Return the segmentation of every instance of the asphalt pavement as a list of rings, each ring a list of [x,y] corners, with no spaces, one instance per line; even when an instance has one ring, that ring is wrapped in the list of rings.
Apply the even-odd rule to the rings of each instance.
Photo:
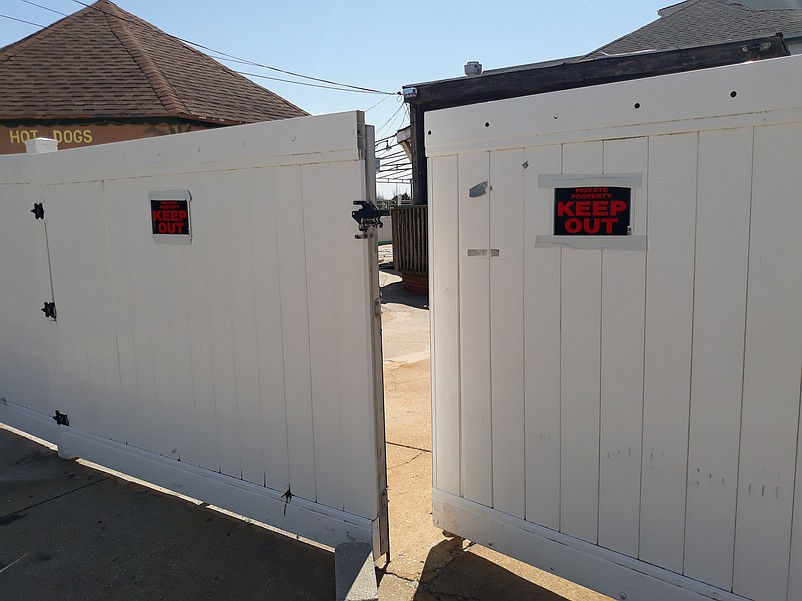
[[[182,499],[59,457],[55,451],[5,429],[0,429],[0,597],[3,601],[142,600],[171,600],[236,599],[240,600],[291,599],[330,601],[334,594],[334,556],[330,551],[303,543],[215,511],[199,503]]]

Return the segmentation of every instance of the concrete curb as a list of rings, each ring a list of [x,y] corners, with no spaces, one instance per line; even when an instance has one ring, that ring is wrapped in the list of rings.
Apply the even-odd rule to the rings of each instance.
[[[367,543],[348,542],[337,545],[335,549],[335,575],[336,601],[378,601],[378,586],[375,573],[371,545]]]

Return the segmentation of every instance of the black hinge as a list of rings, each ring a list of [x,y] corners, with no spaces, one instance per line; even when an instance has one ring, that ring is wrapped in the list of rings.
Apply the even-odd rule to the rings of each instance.
[[[62,413],[57,410],[56,409],[54,417],[53,415],[51,419],[54,419],[58,425],[70,426],[67,414]]]
[[[55,319],[56,317],[56,307],[54,302],[44,302],[44,307],[40,310],[44,313],[45,317]]]
[[[354,237],[358,239],[367,237],[366,233],[369,227],[383,227],[381,217],[389,215],[391,211],[379,209],[370,201],[354,201],[353,204],[361,206],[360,210],[352,211],[352,217],[359,225],[359,231],[363,233]]]
[[[34,207],[31,211],[34,215],[36,220],[44,219],[44,210],[43,203],[34,203]]]

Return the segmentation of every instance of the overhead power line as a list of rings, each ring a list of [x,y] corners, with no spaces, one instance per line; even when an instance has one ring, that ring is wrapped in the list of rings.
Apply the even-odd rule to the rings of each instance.
[[[383,142],[396,139],[397,133],[392,133],[394,134],[391,134],[376,140],[375,142],[377,145]],[[393,146],[399,144],[397,141],[390,145]]]
[[[406,105],[402,103],[394,113],[380,126],[376,128],[377,135],[383,131],[389,126],[395,123],[399,114],[403,110],[405,109]],[[402,120],[405,115],[402,114]]]
[[[275,77],[254,73],[239,71],[233,71],[244,76],[254,77],[264,79],[292,84],[353,93],[366,93],[385,94],[381,92],[362,92],[345,87],[340,87],[332,85],[317,84],[308,82],[297,81],[288,79]],[[45,28],[49,26],[4,14],[0,14],[0,18],[4,18],[10,20],[42,28]],[[93,39],[93,38],[70,32],[61,32],[62,34],[79,39]],[[42,8],[46,8],[39,5],[28,0],[20,0],[22,1]],[[57,11],[52,11],[63,15]],[[391,97],[387,95],[385,99]]]
[[[34,26],[41,27],[46,27],[44,26],[33,22],[18,18],[3,14],[0,14],[0,17],[3,18],[14,21]]]
[[[20,0],[25,3],[48,11],[65,17],[69,16],[69,14],[65,13],[37,3],[30,0]]]
[[[0,14],[0,18],[1,18],[26,24],[41,28],[44,28],[48,26],[34,22],[4,14]],[[71,33],[66,34],[74,38],[91,40],[92,38],[87,36],[83,36],[79,34]]]
[[[366,113],[375,108],[384,102],[389,98],[392,96],[384,96],[386,97],[377,102],[373,105],[364,111]]]
[[[397,95],[401,92],[389,92],[361,86],[356,86],[322,78],[318,78],[252,61],[214,49],[196,42],[167,33],[166,35],[184,43],[218,54],[221,57],[266,69],[282,73],[291,76],[349,89],[356,92],[379,94],[384,94],[390,96]],[[108,16],[136,25],[139,25],[135,21],[107,12],[102,9],[86,3],[80,0],[71,0],[75,3],[94,10]]]
[[[339,83],[296,73],[261,64],[250,60],[238,58],[170,34],[165,34],[184,43],[203,48],[220,56],[216,58],[230,62],[234,62],[251,65],[289,74],[293,76],[323,82],[317,84],[235,70],[233,71],[241,75],[292,84],[346,92],[359,93],[380,94],[386,96],[383,100],[368,109],[370,110],[391,96],[395,96],[399,93],[392,93]],[[136,25],[137,23],[128,19],[107,12],[95,7],[76,0],[71,1],[102,13],[107,16],[115,18]],[[70,15],[35,2],[28,0],[19,0],[22,2],[65,17]],[[47,25],[10,16],[0,13],[0,17],[45,29]],[[69,36],[85,39],[89,38],[68,32]]]
[[[246,76],[300,85],[319,88],[355,93],[384,94],[383,92],[371,92],[359,91],[347,88],[315,83],[297,81],[281,78],[259,74],[240,71],[234,71],[237,73]]]

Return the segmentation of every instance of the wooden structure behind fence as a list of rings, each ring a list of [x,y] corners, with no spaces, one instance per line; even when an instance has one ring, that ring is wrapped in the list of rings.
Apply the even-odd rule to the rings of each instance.
[[[408,290],[428,295],[428,214],[426,205],[398,207],[392,210],[393,246],[393,259],[395,268],[402,274],[402,286]]]

